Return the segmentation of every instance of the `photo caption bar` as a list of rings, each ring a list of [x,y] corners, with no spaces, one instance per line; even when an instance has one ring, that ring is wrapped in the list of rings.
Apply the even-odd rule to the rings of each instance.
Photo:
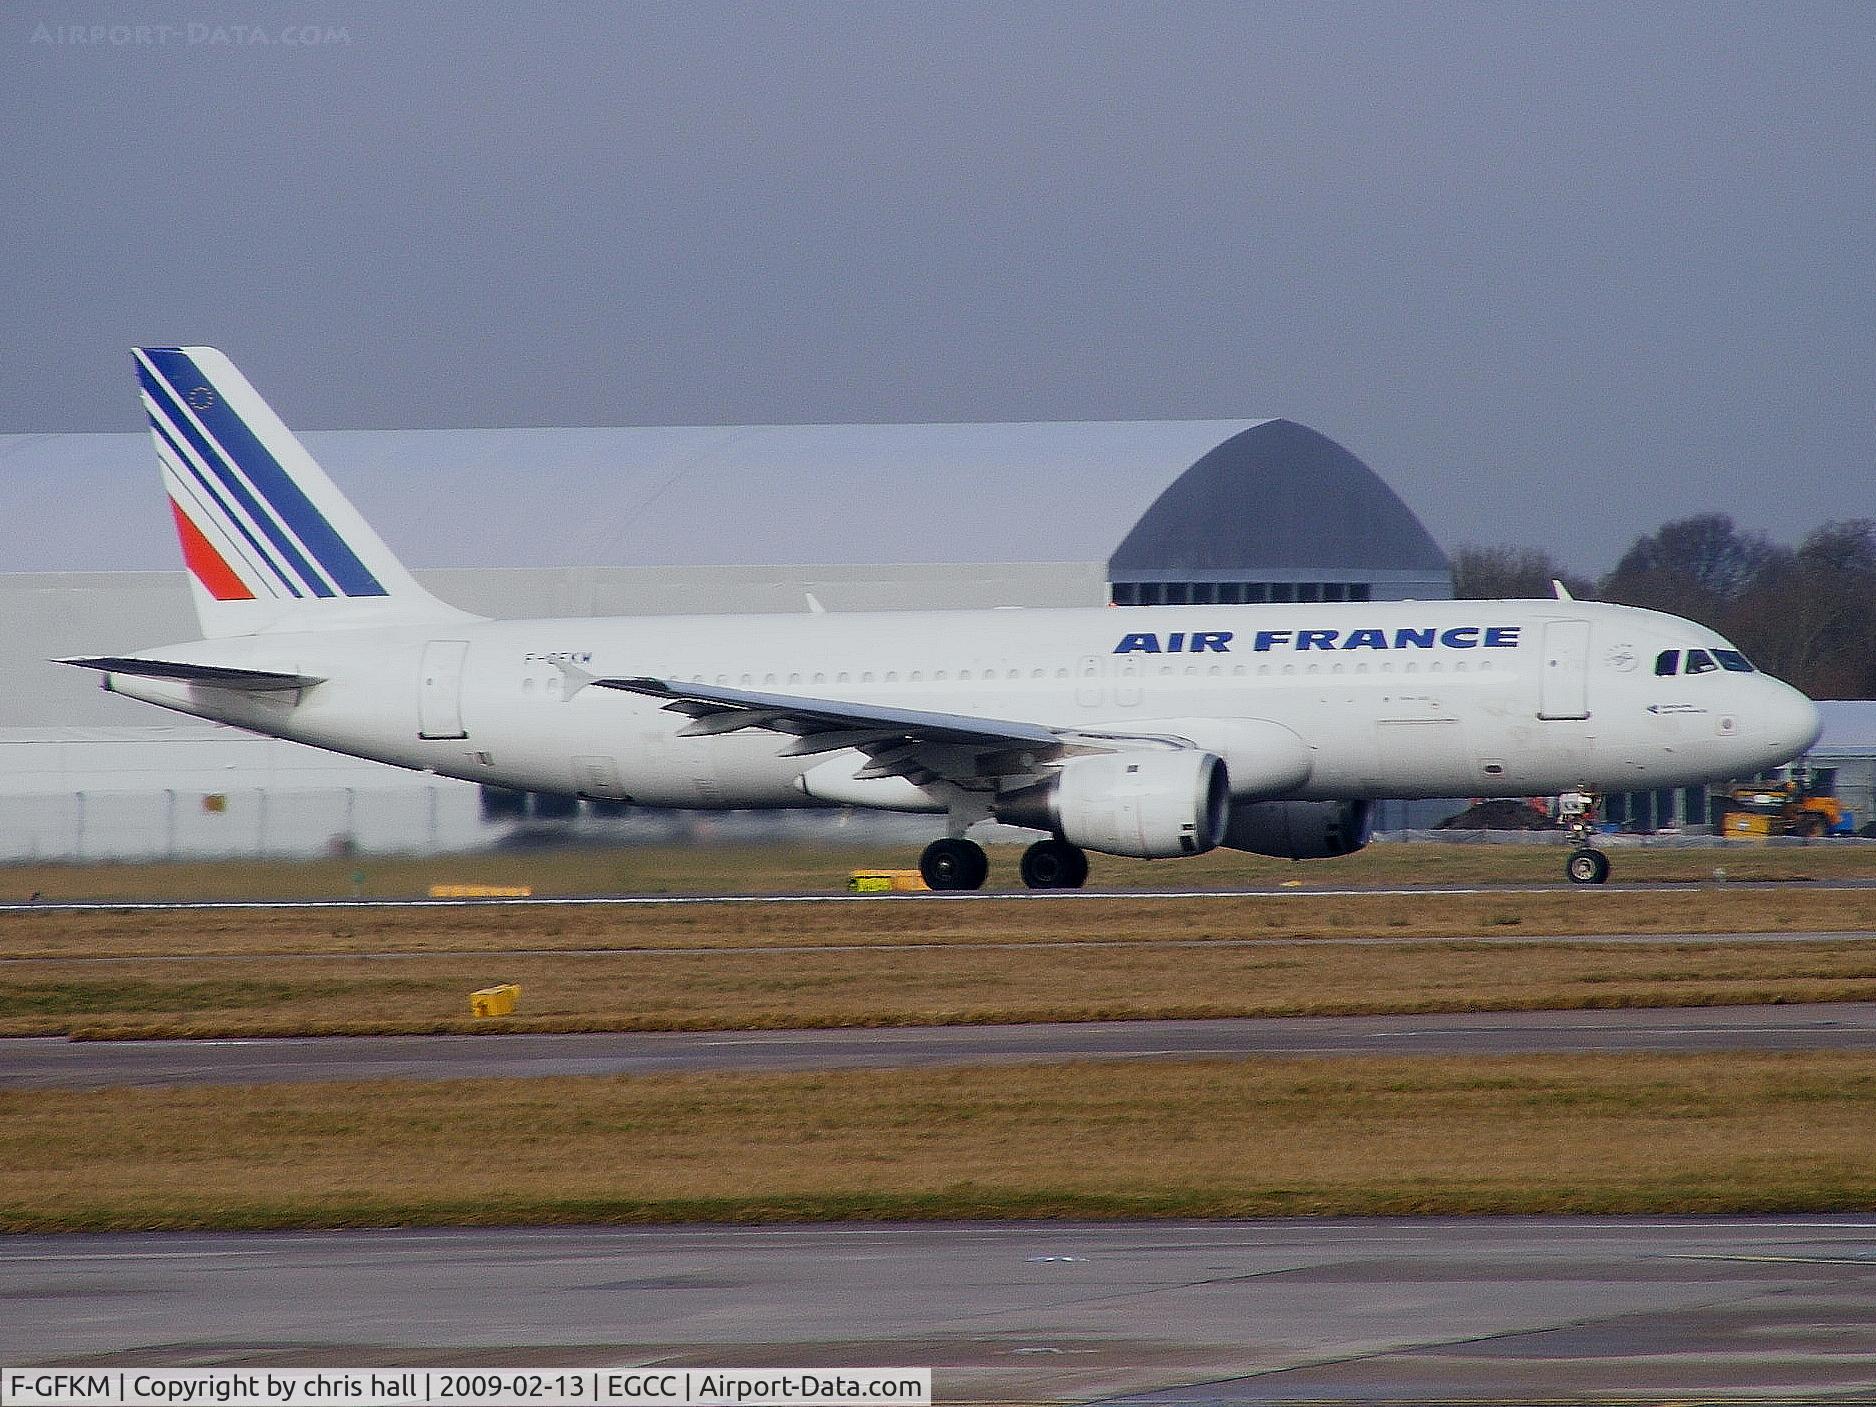
[[[784,1368],[555,1368],[524,1370],[469,1369],[254,1369],[219,1367],[192,1369],[41,1369],[0,1367],[0,1407],[325,1407],[343,1403],[353,1407],[623,1407],[792,1407],[796,1404],[847,1404],[851,1407],[893,1404],[931,1407],[931,1368],[818,1369]]]

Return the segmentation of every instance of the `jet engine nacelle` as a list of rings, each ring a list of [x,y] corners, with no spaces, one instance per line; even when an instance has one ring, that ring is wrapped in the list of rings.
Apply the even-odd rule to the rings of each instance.
[[[1337,857],[1358,851],[1368,843],[1372,834],[1372,801],[1269,801],[1233,805],[1222,844],[1228,848],[1279,858],[1296,860]]]
[[[1052,780],[999,798],[993,809],[997,818],[1012,824],[1051,831],[1077,846],[1106,853],[1145,858],[1177,857],[1210,851],[1221,842],[1230,813],[1229,784],[1226,766],[1217,755],[1192,749],[1083,756],[1064,763]]]

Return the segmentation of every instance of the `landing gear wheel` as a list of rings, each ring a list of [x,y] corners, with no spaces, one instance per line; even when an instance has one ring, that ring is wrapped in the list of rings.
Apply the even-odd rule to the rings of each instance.
[[[1581,884],[1600,884],[1606,882],[1612,868],[1607,854],[1594,848],[1585,846],[1572,851],[1567,861],[1566,872],[1570,881]]]
[[[919,869],[927,886],[934,891],[963,891],[980,889],[988,876],[988,859],[982,848],[973,841],[959,837],[935,840],[922,852]]]
[[[1078,847],[1058,839],[1048,839],[1031,844],[1022,857],[1020,870],[1023,883],[1030,889],[1079,889],[1086,881],[1089,867],[1086,853]]]

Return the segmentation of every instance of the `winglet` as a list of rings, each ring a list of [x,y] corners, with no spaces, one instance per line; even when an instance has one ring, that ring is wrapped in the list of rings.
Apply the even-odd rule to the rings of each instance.
[[[559,669],[563,679],[562,702],[570,702],[577,693],[597,681],[597,676],[581,667],[563,659],[557,659],[551,662]]]
[[[1575,599],[1568,589],[1560,579],[1552,579],[1551,584],[1553,588],[1554,598],[1558,600],[1569,601]]]

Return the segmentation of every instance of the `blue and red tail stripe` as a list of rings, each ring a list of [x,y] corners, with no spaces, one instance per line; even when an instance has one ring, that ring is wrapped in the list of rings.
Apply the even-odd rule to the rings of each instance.
[[[171,497],[170,506],[182,548],[186,566],[216,601],[254,600],[255,594],[175,499]]]
[[[152,419],[160,435],[191,469],[225,516],[258,551],[261,547],[240,519],[245,514],[273,550],[260,553],[293,595],[370,597],[389,593],[188,354],[174,348],[145,348],[138,355],[138,377],[153,406]],[[164,420],[183,443],[165,432]]]
[[[177,442],[177,432],[172,432],[164,415],[152,403],[148,408],[148,418],[158,443],[158,459],[203,519],[235,529],[229,541],[256,582],[272,596],[302,597],[303,593],[277,559],[273,558],[240,514],[236,513],[213,479]]]

